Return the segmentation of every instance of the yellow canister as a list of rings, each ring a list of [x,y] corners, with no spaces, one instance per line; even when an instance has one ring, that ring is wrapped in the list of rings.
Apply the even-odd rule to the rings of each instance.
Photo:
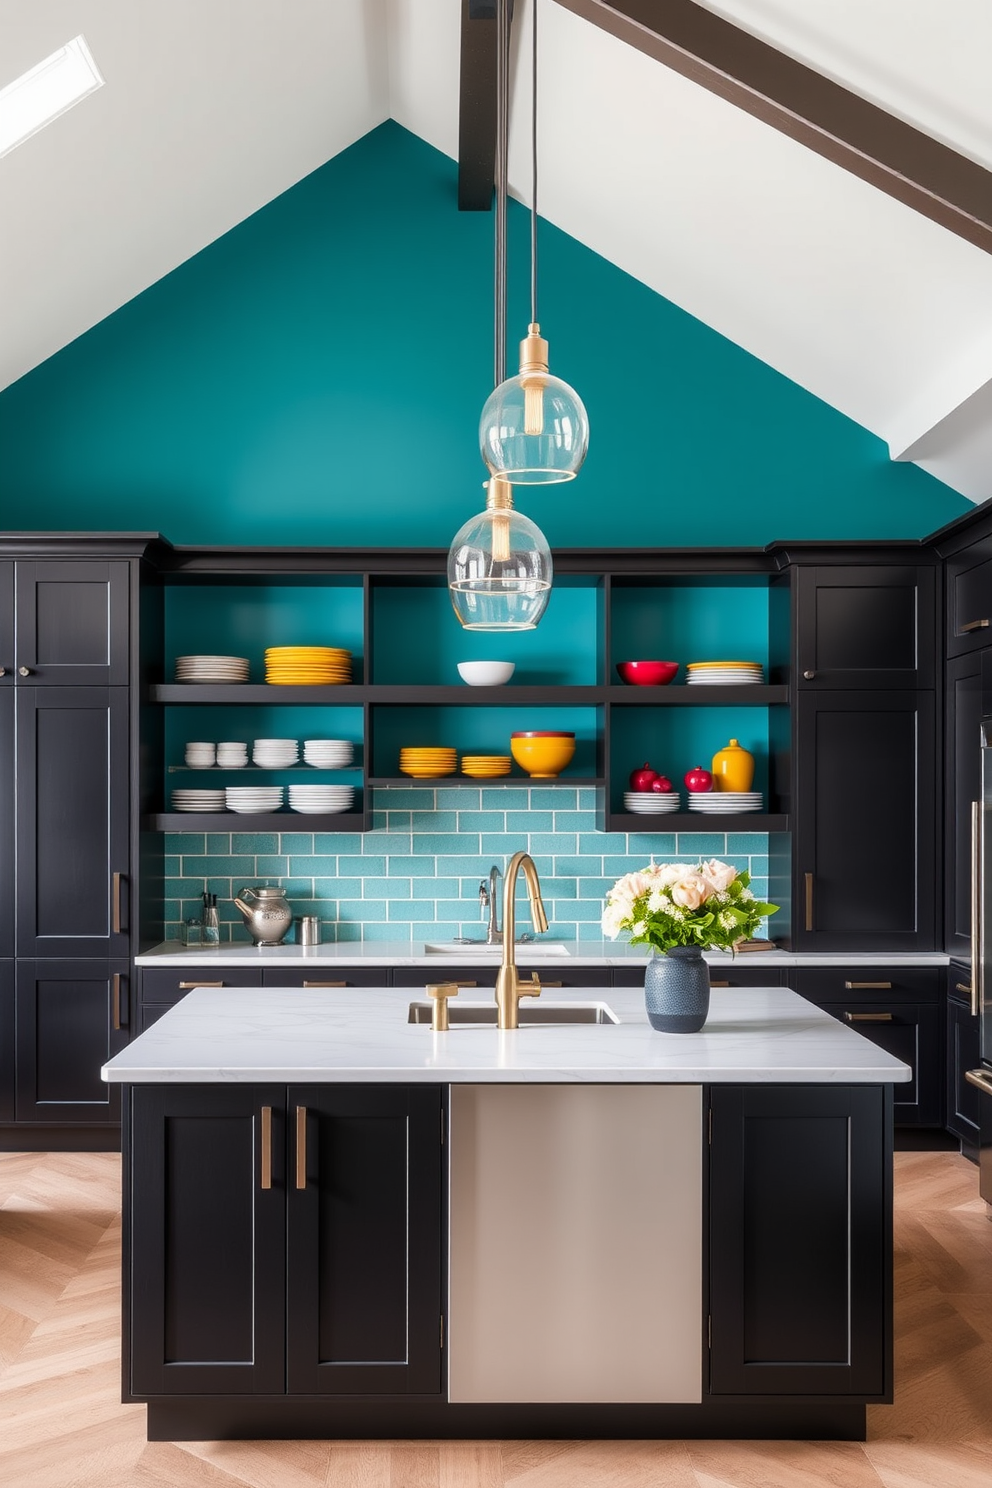
[[[740,792],[750,791],[753,782],[755,763],[753,755],[739,744],[738,739],[732,738],[726,746],[714,755],[712,760],[713,790]]]

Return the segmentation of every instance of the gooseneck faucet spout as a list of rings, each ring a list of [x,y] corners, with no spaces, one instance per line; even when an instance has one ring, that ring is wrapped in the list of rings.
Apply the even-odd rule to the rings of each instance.
[[[525,851],[515,853],[505,870],[504,883],[502,962],[496,981],[497,1024],[500,1030],[517,1029],[519,1000],[523,996],[540,996],[541,987],[537,972],[533,973],[530,981],[520,981],[515,960],[515,889],[518,872],[523,872],[530,903],[531,919],[535,932],[547,932],[548,924],[541,894],[538,872],[531,856]]]

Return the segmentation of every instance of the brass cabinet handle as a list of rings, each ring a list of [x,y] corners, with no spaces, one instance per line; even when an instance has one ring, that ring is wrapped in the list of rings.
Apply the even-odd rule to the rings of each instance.
[[[456,981],[452,984],[460,988],[478,988],[478,983],[474,980],[463,980],[461,981]]]
[[[891,981],[845,981],[844,986],[846,990],[891,990],[892,986]]]
[[[307,1108],[303,1106],[296,1106],[296,1190],[304,1190],[307,1186],[307,1157],[306,1148],[307,1126]]]
[[[959,634],[964,634],[989,627],[991,621],[987,618],[983,618],[968,622],[959,626]]]
[[[955,990],[969,997],[972,995],[972,986],[959,983],[955,983]]]
[[[303,988],[341,988],[347,986],[347,982],[342,980],[333,981],[331,980],[324,981],[318,980],[305,980],[301,983]]]
[[[846,1011],[844,1017],[849,1022],[865,1022],[880,1023],[893,1021],[893,1014],[889,1012],[856,1012]]]
[[[544,988],[562,988],[564,984],[561,980],[552,980],[552,981],[540,979],[540,985]],[[535,977],[538,974],[534,973]]]
[[[986,1094],[992,1095],[992,1080],[984,1070],[965,1071],[965,1080]]]
[[[810,871],[804,874],[805,890],[805,927],[806,931],[813,932],[813,875]]]
[[[970,996],[970,1010],[973,1017],[978,1017],[984,990],[984,979],[982,933],[983,894],[984,814],[982,801],[972,801],[971,806],[971,925],[970,929],[972,980]]]
[[[122,873],[115,871],[112,875],[112,932],[118,935],[121,931],[121,905]]]
[[[178,985],[179,990],[191,990],[200,987],[210,987],[219,988],[225,985],[223,981],[180,981]]]
[[[731,984],[729,980],[716,980],[710,979],[710,987],[721,988],[728,988]]]
[[[114,1031],[120,1031],[121,1027],[121,973],[114,973],[112,977],[112,1025]]]
[[[264,1191],[272,1188],[272,1108],[268,1106],[262,1106],[261,1112],[260,1186]]]

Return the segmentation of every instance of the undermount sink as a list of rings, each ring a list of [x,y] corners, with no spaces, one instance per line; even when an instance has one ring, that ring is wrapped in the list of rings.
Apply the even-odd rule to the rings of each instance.
[[[424,943],[424,954],[459,956],[475,956],[481,954],[491,955],[495,959],[502,959],[502,949],[501,945],[490,945],[483,942]],[[571,953],[562,942],[534,942],[517,942],[515,947],[517,963],[529,963],[532,959],[550,957],[568,957]]]
[[[518,1010],[519,1025],[524,1026],[615,1025],[620,1021],[606,1004],[589,1002],[569,1004],[559,1003],[521,1003]],[[475,1003],[460,1004],[453,999],[447,1003],[449,1024],[453,1026],[496,1026],[497,1012],[495,1001],[483,1004]],[[408,1023],[431,1025],[433,1003],[424,1001],[414,1001],[409,1004]]]

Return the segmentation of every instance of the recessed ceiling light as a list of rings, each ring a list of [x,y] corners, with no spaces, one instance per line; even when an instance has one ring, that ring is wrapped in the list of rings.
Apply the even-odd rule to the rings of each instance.
[[[84,38],[80,35],[22,75],[0,91],[0,158],[103,85],[104,81],[95,63]]]

